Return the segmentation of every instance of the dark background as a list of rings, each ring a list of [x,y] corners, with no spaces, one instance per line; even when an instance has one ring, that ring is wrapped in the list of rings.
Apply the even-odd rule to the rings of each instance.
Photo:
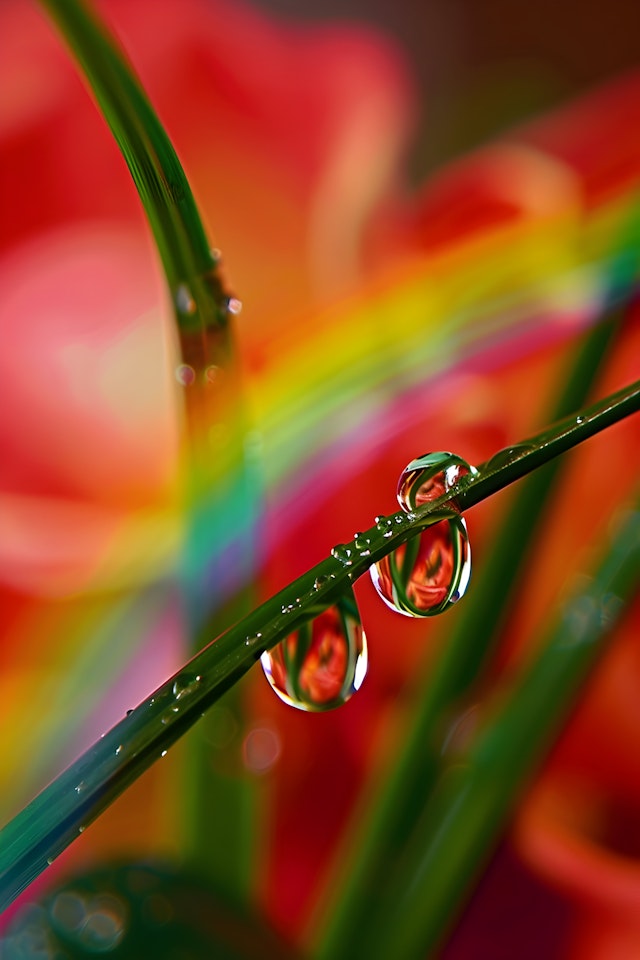
[[[521,120],[547,110],[640,63],[640,0],[534,0],[367,0],[253,0],[265,9],[298,20],[324,20],[340,18],[368,21],[396,39],[407,54],[419,87],[421,123],[411,158],[412,176],[422,179],[425,173]]]

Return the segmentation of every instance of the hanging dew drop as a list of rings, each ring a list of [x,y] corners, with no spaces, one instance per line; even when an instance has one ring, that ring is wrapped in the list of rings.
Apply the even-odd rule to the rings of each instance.
[[[178,310],[181,314],[192,316],[196,311],[196,304],[194,299],[188,286],[183,283],[177,287],[175,295],[175,303]]]
[[[287,704],[307,712],[320,712],[336,708],[347,702],[362,684],[367,670],[367,645],[354,594],[350,590],[332,606],[320,613],[313,621],[303,624],[272,650],[263,652],[261,662],[267,679],[275,693]]]
[[[469,583],[471,567],[471,554],[465,521],[458,514],[434,522],[371,567],[370,573],[375,589],[387,605],[395,611],[410,617],[427,617],[442,613],[463,596]],[[397,499],[405,515],[411,515],[422,506],[445,495],[465,476],[475,477],[478,471],[461,458],[448,452],[435,452],[416,458],[403,471],[398,482]],[[457,502],[449,500],[448,509],[458,510]]]
[[[471,556],[465,521],[459,517],[436,522],[372,566],[370,570],[373,584],[380,596],[391,609],[410,617],[426,617],[442,613],[463,596],[469,583]]]

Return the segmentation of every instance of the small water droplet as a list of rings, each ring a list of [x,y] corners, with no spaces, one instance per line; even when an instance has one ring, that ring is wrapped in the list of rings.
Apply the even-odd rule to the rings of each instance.
[[[297,609],[299,609],[300,603],[299,597],[295,602],[281,606],[281,612],[283,615],[287,615],[293,612]]]
[[[245,640],[245,646],[249,647],[254,646],[262,637],[262,633],[258,631],[255,635],[247,636]]]
[[[397,498],[400,506],[407,513],[417,510],[421,506],[444,495],[464,476],[478,474],[477,470],[461,458],[445,450],[422,455],[409,463],[400,476],[397,489]],[[455,501],[450,504],[457,509]]]
[[[210,383],[214,383],[218,379],[221,369],[219,366],[212,364],[207,367],[205,371],[205,377],[206,381]]]
[[[331,577],[327,575],[321,575],[316,577],[314,581],[313,588],[316,591],[320,590],[324,585],[330,581]]]
[[[131,708],[126,711],[126,715],[127,717],[131,715],[133,712],[133,708]]]
[[[182,700],[194,693],[199,687],[202,681],[202,676],[185,674],[177,677],[172,686],[172,693],[176,701]]]
[[[175,303],[179,312],[184,315],[193,315],[196,310],[196,304],[194,299],[188,286],[183,283],[178,286],[175,295]]]
[[[272,650],[262,653],[261,662],[266,676],[272,688],[285,703],[305,711],[324,711],[343,705],[359,688],[367,671],[367,645],[354,594],[350,590],[332,606],[320,613],[313,621],[303,624]]]
[[[195,382],[196,376],[194,368],[188,364],[183,364],[178,365],[175,373],[177,381],[183,386],[190,386]]]
[[[47,857],[47,861],[46,861],[48,865],[52,865],[54,861],[55,858],[51,856],[49,857]]]
[[[226,306],[227,312],[235,316],[237,316],[241,313],[242,309],[242,302],[238,298],[234,297],[230,297],[227,302]]]
[[[86,828],[84,825],[80,825],[78,828],[78,832],[79,834],[84,832]]]
[[[214,265],[220,264],[222,260],[222,251],[218,247],[214,247],[210,249],[210,255],[213,261]]]
[[[365,557],[370,555],[371,539],[361,533],[356,533],[354,536],[354,546],[361,557]]]
[[[115,754],[118,755],[122,752],[122,748],[123,750],[122,744],[119,744],[115,750]]]
[[[353,562],[353,549],[345,544],[338,544],[333,547],[331,551],[331,555],[345,566],[351,566]]]
[[[392,537],[393,531],[393,519],[389,516],[376,516],[375,521],[376,527],[381,534],[386,538]]]
[[[79,794],[84,790],[86,785],[84,781],[80,781],[74,788],[76,793]]]
[[[579,416],[576,417],[576,424],[580,425],[581,424],[585,421],[585,418],[584,417],[579,415]]]
[[[520,457],[534,449],[533,444],[522,443],[500,449],[487,463],[486,470],[493,470],[505,467],[519,459]]]
[[[168,751],[166,749],[161,752],[160,757],[162,758],[166,756]]]

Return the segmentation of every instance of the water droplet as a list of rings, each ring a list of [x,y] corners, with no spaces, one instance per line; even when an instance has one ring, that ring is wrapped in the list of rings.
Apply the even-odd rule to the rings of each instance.
[[[479,472],[461,458],[449,452],[443,451],[426,454],[410,462],[400,476],[397,489],[397,497],[399,504],[404,511],[409,513],[447,493],[461,478],[470,474],[474,476]],[[451,506],[458,508],[454,501]]]
[[[195,382],[196,376],[194,368],[188,364],[183,363],[178,366],[175,373],[177,381],[183,386],[190,386]]]
[[[345,703],[362,684],[367,668],[367,645],[354,594],[350,590],[332,606],[322,612],[312,621],[302,625],[272,650],[262,653],[261,662],[266,676],[272,688],[285,703],[305,711],[322,711],[332,709]]]
[[[423,617],[439,614],[463,596],[470,578],[470,550],[465,521],[457,515],[434,522],[370,568],[371,577],[377,591],[386,604],[396,611],[408,616]],[[476,477],[478,471],[459,456],[443,451],[426,454],[410,462],[400,476],[397,489],[397,498],[406,519],[413,517],[413,511],[447,493],[464,476]],[[385,518],[377,518],[377,525],[385,535],[389,525],[403,520],[403,514]],[[459,509],[455,500],[449,502],[452,509]]]
[[[283,615],[287,615],[295,611],[300,605],[300,601],[298,597],[295,602],[281,606],[281,612]]]
[[[122,744],[120,744],[115,750],[115,754],[118,755],[122,752],[123,746],[122,748]]]
[[[54,861],[55,858],[52,856],[49,857],[48,856],[46,861],[48,865],[52,865]]]
[[[447,609],[464,595],[470,578],[470,548],[464,519],[454,516],[434,523],[373,565],[370,569],[371,578],[378,593],[391,609],[411,617],[425,617],[438,614]]]
[[[221,371],[220,367],[212,364],[207,367],[205,371],[205,378],[207,382],[211,383],[215,382],[218,378]]]
[[[202,675],[181,675],[173,682],[172,691],[175,700],[179,701],[189,696],[197,690],[202,681]]]
[[[393,518],[388,516],[379,516],[375,518],[376,528],[382,533],[385,538],[391,537],[393,533]]]
[[[331,551],[331,555],[345,566],[351,566],[353,562],[353,549],[345,544],[338,544],[333,547]]]
[[[254,635],[246,637],[245,642],[245,646],[250,647],[255,645],[262,637],[262,633],[259,632]]]
[[[316,577],[314,581],[313,588],[316,591],[320,590],[322,587],[332,579],[332,577],[328,575],[321,575]]]
[[[584,417],[579,415],[580,416],[576,416],[576,424],[580,425],[581,424],[585,421],[585,418]]]
[[[180,284],[176,290],[175,297],[175,303],[179,312],[184,315],[193,315],[196,310],[196,304],[189,288],[186,284]]]
[[[85,783],[84,781],[80,781],[74,788],[76,793],[79,794],[85,789]]]
[[[84,832],[86,828],[84,825],[80,825],[78,828],[78,833],[80,834]]]
[[[371,539],[361,533],[356,533],[354,536],[354,546],[361,557],[365,557],[370,555]]]
[[[133,708],[131,708],[126,711],[126,715],[127,717],[131,715],[133,712]]]
[[[210,249],[210,255],[213,261],[214,265],[218,265],[222,260],[222,253],[220,248],[214,247]]]
[[[227,302],[226,306],[227,312],[235,316],[237,316],[241,313],[242,309],[242,302],[238,298],[234,297],[230,297]]]
[[[161,752],[160,757],[162,758],[166,756],[168,751],[166,749]]]
[[[509,446],[498,451],[487,463],[486,470],[493,470],[502,468],[512,463],[535,448],[532,444],[524,443]]]

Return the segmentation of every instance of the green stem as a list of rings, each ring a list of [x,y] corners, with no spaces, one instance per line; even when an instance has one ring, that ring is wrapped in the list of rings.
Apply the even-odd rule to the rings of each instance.
[[[154,236],[172,298],[182,360],[187,365],[182,371],[186,460],[185,509],[187,519],[181,581],[185,622],[192,652],[198,648],[198,634],[215,608],[215,634],[230,622],[207,588],[213,552],[222,549],[217,531],[226,525],[235,544],[239,542],[247,570],[253,542],[251,526],[257,511],[256,491],[259,487],[243,459],[244,416],[238,370],[234,361],[229,316],[240,305],[225,291],[188,182],[173,147],[127,59],[95,11],[80,0],[41,0],[71,49],[126,160]],[[187,814],[182,820],[189,856],[210,874],[222,875],[239,891],[246,889],[250,868],[246,839],[252,837],[253,785],[240,769],[233,776],[213,765],[202,724],[197,736],[189,738],[183,793]],[[208,439],[214,425],[226,430],[228,442],[215,448]],[[207,368],[224,369],[224,377],[207,377]],[[242,613],[249,608],[245,590]],[[238,709],[236,696],[228,706]],[[234,620],[241,613],[235,605]],[[239,492],[246,493],[242,504]]]
[[[520,453],[499,466],[495,457],[480,468],[477,478],[464,477],[438,500],[423,505],[412,515],[401,511],[389,518],[389,525],[381,521],[357,539],[368,542],[367,550],[359,550],[354,540],[301,576],[209,645],[89,749],[0,831],[0,907],[1,911],[112,802],[202,716],[203,712],[243,676],[266,649],[270,649],[316,614],[319,606],[331,606],[369,566],[432,522],[451,512],[447,502],[454,499],[466,509],[609,425],[640,409],[640,381],[587,409],[577,417],[562,422],[523,444]]]
[[[493,650],[553,486],[563,462],[559,458],[528,476],[521,486],[489,548],[466,603],[461,605],[436,662],[430,662],[424,690],[411,714],[409,730],[373,804],[368,801],[364,813],[356,817],[358,828],[349,842],[348,872],[338,885],[332,883],[330,899],[318,924],[318,956],[332,959],[351,956],[368,928],[370,913],[383,910],[389,868],[409,838],[442,764],[442,741],[457,712],[464,709],[462,699],[480,675]],[[595,328],[583,343],[552,416],[559,418],[584,404],[590,386],[620,323],[613,319]]]
[[[116,43],[91,9],[79,0],[41,0],[60,30],[82,69],[100,108],[124,156],[138,191],[154,236],[173,297],[178,325],[182,332],[195,332],[224,327],[228,318],[229,299],[216,270],[216,261],[211,252],[189,184],[172,145],[139,82]]]
[[[626,515],[589,585],[566,604],[533,663],[521,673],[499,709],[478,736],[470,751],[445,771],[424,810],[395,873],[387,877],[388,896],[384,915],[374,914],[370,924],[368,957],[407,960],[430,956],[440,944],[495,845],[516,800],[554,741],[592,667],[604,648],[608,636],[637,587],[640,564],[640,515],[637,511]]]

